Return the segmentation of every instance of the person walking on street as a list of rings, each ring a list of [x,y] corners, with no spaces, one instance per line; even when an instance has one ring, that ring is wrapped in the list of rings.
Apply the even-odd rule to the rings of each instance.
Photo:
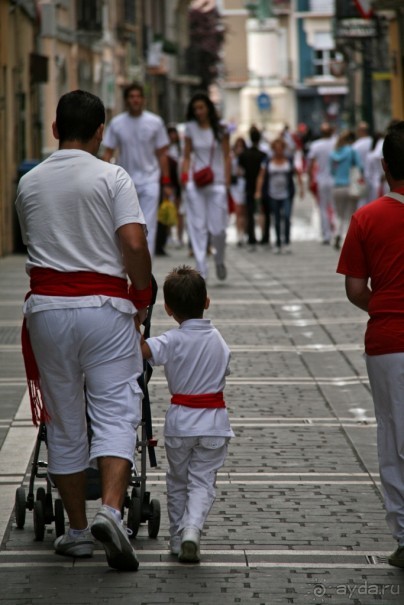
[[[255,224],[256,202],[256,185],[258,176],[260,172],[263,161],[268,156],[264,152],[260,150],[261,133],[257,127],[251,126],[249,134],[252,145],[239,156],[239,165],[243,172],[245,181],[247,219],[247,228],[248,244],[254,248],[257,242]],[[261,239],[261,244],[269,244],[269,224],[268,229],[264,228],[265,233]]]
[[[369,133],[369,126],[367,122],[361,121],[358,125],[356,131],[356,140],[353,142],[352,147],[357,153],[362,167],[365,167],[366,159],[368,154],[372,148],[373,142],[373,137]],[[364,194],[357,202],[357,207],[360,208],[368,202],[367,192],[365,188]]]
[[[223,466],[227,453],[229,439],[234,436],[223,397],[225,378],[229,373],[230,352],[224,340],[208,319],[202,318],[209,305],[205,281],[196,270],[185,266],[174,269],[167,277],[164,284],[165,311],[179,324],[179,328],[171,330],[160,336],[147,339],[142,345],[142,354],[154,366],[163,365],[172,399],[166,415],[164,436],[168,467],[166,480],[167,486],[167,504],[170,526],[170,550],[182,562],[198,562],[200,558],[200,537],[216,495],[215,485],[217,472]]]
[[[404,121],[388,129],[383,145],[383,169],[390,188],[390,192],[357,210],[352,218],[338,263],[337,272],[345,275],[346,294],[351,303],[369,314],[370,319],[365,334],[365,356],[377,422],[377,441],[380,477],[383,489],[387,523],[394,538],[397,542],[397,548],[387,561],[392,565],[404,568],[404,413],[404,257],[403,235],[404,225]]]
[[[169,165],[167,155],[169,140],[164,123],[160,117],[145,109],[144,87],[138,83],[132,83],[124,89],[124,98],[127,110],[113,118],[107,128],[103,143],[104,147],[103,159],[109,163],[117,149],[119,153],[117,161],[128,173],[135,184],[141,208],[145,217],[148,233],[147,237],[150,253],[154,254],[156,242],[157,216],[160,197],[160,186],[164,188],[163,194],[166,198],[171,196]]]
[[[135,328],[134,317],[141,322],[151,301],[151,261],[145,234],[145,222],[132,180],[123,168],[97,159],[105,122],[105,109],[99,98],[85,91],[77,90],[61,96],[52,129],[60,148],[20,180],[17,193],[16,207],[28,256],[26,265],[31,287],[24,306],[23,350],[34,421],[46,420],[49,474],[59,490],[70,523],[69,532],[55,540],[55,552],[61,555],[76,557],[92,556],[95,536],[103,544],[109,565],[114,569],[137,570],[138,561],[121,520],[121,512],[135,452],[136,429],[140,421],[142,393],[136,379],[143,370],[139,334]],[[100,470],[102,504],[89,530],[85,507],[86,485],[86,470],[91,464]],[[92,439],[88,442],[86,411],[91,421]],[[43,397],[40,410],[39,391]],[[127,274],[132,285],[128,288]]]
[[[218,279],[223,280],[227,277],[225,262],[226,230],[228,221],[228,211],[227,190],[230,185],[230,153],[229,138],[226,128],[221,124],[213,103],[205,92],[194,93],[188,105],[186,116],[184,154],[181,179],[186,189],[186,211],[187,227],[197,268],[205,279],[208,274],[207,255],[208,241],[214,249],[214,260]]]
[[[336,233],[334,247],[339,250],[347,229],[351,217],[357,206],[357,199],[350,196],[349,188],[351,177],[351,169],[355,166],[363,170],[358,154],[352,147],[353,135],[350,131],[345,131],[340,134],[335,147],[329,158],[331,174],[333,178],[333,194],[336,213]]]
[[[245,178],[243,172],[239,165],[239,160],[240,156],[247,148],[245,141],[242,137],[237,137],[232,148],[231,159],[231,179],[230,194],[232,197],[235,205],[237,244],[239,247],[244,245],[246,228],[246,205]]]
[[[275,253],[280,254],[282,250],[287,253],[291,253],[290,242],[291,218],[293,202],[295,191],[294,176],[298,178],[299,191],[302,198],[302,186],[301,175],[294,167],[293,162],[286,154],[286,144],[283,139],[279,138],[273,141],[271,147],[272,154],[269,160],[264,160],[256,185],[256,199],[263,198],[265,225],[263,236],[265,240],[269,237],[269,214],[272,209],[275,219],[276,244]]]
[[[321,138],[311,143],[307,158],[308,160],[307,169],[310,191],[316,189],[320,214],[322,243],[327,245],[331,242],[333,226],[331,221],[335,213],[333,195],[333,179],[331,173],[329,158],[335,146],[332,127],[327,123],[321,124]]]

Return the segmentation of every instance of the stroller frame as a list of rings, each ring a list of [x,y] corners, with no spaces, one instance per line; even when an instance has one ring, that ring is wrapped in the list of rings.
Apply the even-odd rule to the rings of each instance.
[[[140,473],[134,463],[128,488],[132,488],[130,493],[126,493],[122,510],[123,519],[126,507],[128,509],[127,524],[134,538],[137,534],[141,523],[148,522],[148,534],[150,538],[157,538],[160,526],[161,512],[159,499],[151,499],[151,493],[146,489],[147,477],[147,456],[148,454],[150,467],[157,467],[155,451],[157,440],[153,436],[152,419],[148,389],[148,383],[152,374],[152,368],[145,359],[143,366],[143,372],[137,381],[143,392],[142,409],[142,419],[137,431],[136,450],[140,458]],[[15,518],[17,527],[23,530],[26,519],[26,510],[33,511],[34,532],[36,541],[43,541],[46,526],[55,523],[55,531],[57,538],[65,533],[65,514],[62,499],[57,497],[53,503],[52,490],[54,486],[47,471],[47,462],[39,459],[42,444],[47,445],[47,437],[46,424],[42,422],[39,427],[32,459],[28,490],[27,496],[24,485],[17,488],[15,498]],[[86,500],[98,500],[101,496],[101,488],[100,475],[97,469],[87,468],[86,473],[87,477]],[[150,334],[151,318],[154,305],[150,305],[147,317],[144,323],[144,337],[147,338]],[[35,492],[35,479],[45,479],[47,487],[39,486]],[[154,300],[157,290],[154,280]],[[91,440],[91,426],[88,433]]]

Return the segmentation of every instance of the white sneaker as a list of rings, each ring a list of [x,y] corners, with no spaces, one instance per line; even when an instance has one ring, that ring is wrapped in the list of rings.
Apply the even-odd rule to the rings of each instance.
[[[139,564],[135,551],[130,542],[127,531],[122,522],[118,524],[114,515],[106,506],[102,505],[95,517],[91,527],[91,532],[94,537],[101,542],[104,548],[109,566],[115,569],[126,571],[137,571]]]
[[[200,530],[194,527],[188,527],[183,530],[181,538],[181,542],[180,551],[178,557],[180,562],[193,563],[198,563],[200,560]]]
[[[54,543],[55,553],[65,556],[78,557],[92,557],[95,544],[90,531],[88,530],[76,537],[70,536],[68,533],[58,537]]]
[[[284,247],[284,253],[287,254],[291,254],[292,252],[290,244],[285,244]]]
[[[174,555],[178,556],[180,551],[181,545],[181,536],[179,535],[175,535],[170,538],[169,546],[171,554]]]

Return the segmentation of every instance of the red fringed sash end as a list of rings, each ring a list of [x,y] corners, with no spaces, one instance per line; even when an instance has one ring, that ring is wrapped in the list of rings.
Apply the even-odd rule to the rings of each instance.
[[[28,389],[31,407],[32,422],[36,426],[43,422],[47,422],[50,418],[45,406],[40,386],[40,377],[38,368],[32,348],[26,321],[24,318],[21,335],[22,351],[26,373]]]

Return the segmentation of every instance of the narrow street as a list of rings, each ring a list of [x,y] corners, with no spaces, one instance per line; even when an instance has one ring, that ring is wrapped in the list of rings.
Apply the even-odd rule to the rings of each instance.
[[[338,604],[403,603],[404,574],[387,564],[386,557],[395,547],[385,523],[379,482],[376,449],[376,426],[362,351],[366,316],[346,301],[342,276],[336,275],[337,251],[316,242],[310,199],[295,202],[293,254],[276,256],[264,246],[252,253],[230,241],[227,254],[228,280],[221,284],[212,273],[207,284],[212,303],[208,314],[232,349],[232,373],[227,382],[226,397],[236,438],[231,442],[228,459],[218,478],[218,496],[202,539],[202,564],[182,566],[167,551],[168,525],[165,503],[163,428],[164,414],[169,398],[162,369],[155,370],[149,387],[157,445],[158,468],[148,471],[148,489],[162,504],[162,521],[158,539],[151,540],[142,526],[136,539],[140,565],[138,573],[118,573],[108,569],[101,547],[92,560],[68,560],[53,554],[54,527],[48,526],[43,543],[34,541],[32,513],[28,512],[24,530],[16,529],[13,511],[15,489],[26,479],[37,430],[31,426],[19,343],[21,306],[28,282],[24,272],[24,256],[0,258],[0,602],[8,605],[113,605],[150,605],[180,603],[196,605],[248,603],[262,605]],[[154,272],[160,286],[172,266],[192,262],[185,250],[168,249],[170,257],[156,258]],[[152,333],[157,334],[175,325],[164,313],[161,288],[153,316]],[[97,503],[89,502],[89,511],[96,510]]]

